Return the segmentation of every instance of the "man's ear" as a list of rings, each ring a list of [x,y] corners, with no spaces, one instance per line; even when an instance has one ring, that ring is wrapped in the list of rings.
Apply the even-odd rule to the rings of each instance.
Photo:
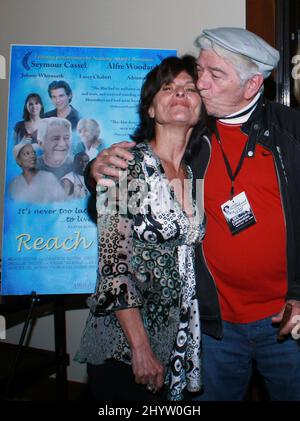
[[[244,97],[248,100],[254,97],[257,93],[263,84],[264,80],[264,79],[263,75],[259,74],[257,74],[253,76],[246,82],[246,87]]]

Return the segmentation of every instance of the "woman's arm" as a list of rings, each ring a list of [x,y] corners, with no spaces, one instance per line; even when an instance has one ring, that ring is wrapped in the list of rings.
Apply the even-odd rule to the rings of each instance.
[[[129,308],[131,309],[121,310],[116,312],[116,316],[122,328],[130,346],[132,353],[132,368],[135,378],[136,383],[153,386],[153,392],[157,391],[163,386],[164,380],[164,368],[153,352],[150,345],[148,336],[143,324],[140,313],[139,308]]]
[[[153,385],[153,390],[157,390],[162,387],[164,379],[164,369],[161,363],[157,358],[151,348],[147,332],[144,326],[139,307],[143,306],[143,295],[137,284],[131,262],[134,251],[133,246],[134,221],[130,211],[122,206],[120,201],[125,192],[121,190],[126,188],[129,196],[135,193],[127,188],[128,184],[137,177],[141,170],[136,170],[139,164],[138,161],[129,163],[127,173],[127,183],[116,183],[115,188],[108,188],[98,187],[97,198],[98,223],[99,235],[99,271],[100,279],[96,293],[89,299],[91,310],[95,315],[106,314],[110,312],[114,312],[118,320],[131,349],[132,359],[132,368],[137,383],[148,385]]]

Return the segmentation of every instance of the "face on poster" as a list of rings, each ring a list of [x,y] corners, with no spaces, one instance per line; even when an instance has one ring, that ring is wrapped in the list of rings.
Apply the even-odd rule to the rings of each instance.
[[[26,295],[34,291],[38,294],[61,294],[88,293],[94,290],[97,272],[97,229],[92,216],[94,204],[84,184],[83,174],[87,164],[103,149],[118,141],[129,140],[138,122],[137,108],[143,77],[165,57],[176,54],[175,50],[130,49],[116,48],[56,46],[33,46],[13,45],[11,51],[7,139],[3,240],[2,295]]]

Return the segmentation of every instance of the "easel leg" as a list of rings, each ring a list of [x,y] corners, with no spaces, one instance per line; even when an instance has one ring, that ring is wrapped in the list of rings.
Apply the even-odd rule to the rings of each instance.
[[[23,348],[23,345],[26,335],[31,318],[35,303],[39,300],[39,299],[35,292],[32,292],[31,295],[30,305],[27,314],[25,322],[23,327],[16,354],[16,356],[12,365],[6,388],[6,392],[5,394],[6,398],[10,398],[13,392],[13,386],[16,374],[17,369],[20,359]]]
[[[66,350],[66,329],[64,297],[60,296],[55,300],[54,305],[54,313],[55,335],[55,350],[57,358],[59,362],[57,366],[56,373],[56,385],[57,401],[67,401],[68,399],[67,369],[67,360],[68,358]]]

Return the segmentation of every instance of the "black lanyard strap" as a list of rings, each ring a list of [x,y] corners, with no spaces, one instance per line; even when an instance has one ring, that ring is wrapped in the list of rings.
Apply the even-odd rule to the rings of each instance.
[[[221,149],[224,161],[227,171],[229,177],[231,181],[231,188],[230,193],[231,199],[233,198],[234,194],[234,182],[242,167],[246,154],[249,139],[248,141],[247,141],[243,150],[239,161],[235,171],[233,172],[228,159],[223,148],[220,136],[217,127],[215,127],[215,133],[216,137]]]

